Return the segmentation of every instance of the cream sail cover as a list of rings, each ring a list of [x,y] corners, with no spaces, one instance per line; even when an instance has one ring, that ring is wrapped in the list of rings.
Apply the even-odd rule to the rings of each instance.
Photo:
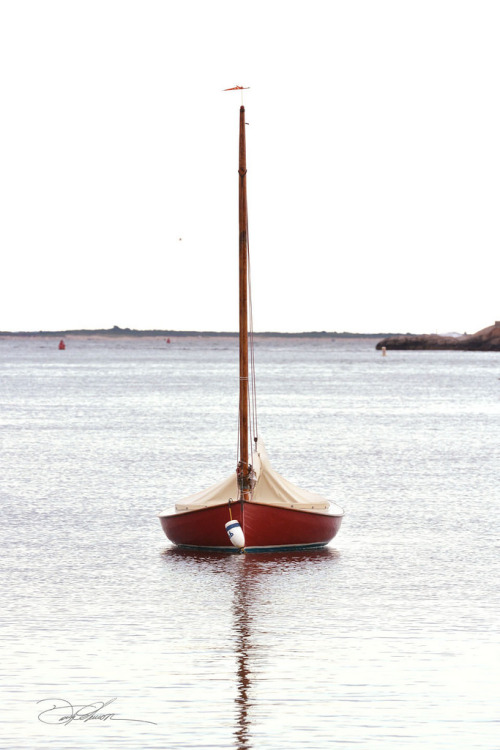
[[[256,483],[253,493],[252,502],[300,510],[314,511],[336,515],[343,515],[343,510],[316,493],[301,489],[287,480],[271,468],[263,443],[259,440],[253,458],[254,462],[253,467],[256,477]],[[238,494],[236,472],[228,478],[202,491],[192,495],[176,503],[175,508],[176,512],[188,511],[216,505],[227,504],[230,499],[237,502]],[[159,515],[169,515],[173,512],[169,510]]]

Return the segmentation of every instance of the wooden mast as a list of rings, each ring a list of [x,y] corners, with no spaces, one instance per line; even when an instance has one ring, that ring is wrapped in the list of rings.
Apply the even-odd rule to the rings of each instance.
[[[245,108],[241,105],[240,110],[239,158],[239,304],[240,383],[239,396],[239,416],[240,458],[239,471],[241,494],[241,499],[245,500],[250,493],[249,480],[249,390],[248,375],[249,371],[248,358],[248,243],[247,228],[248,224],[247,207],[246,174]]]

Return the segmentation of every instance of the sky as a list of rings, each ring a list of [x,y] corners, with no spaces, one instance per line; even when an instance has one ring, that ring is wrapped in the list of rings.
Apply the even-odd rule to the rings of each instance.
[[[24,331],[112,328],[237,331],[237,278],[238,232],[237,158],[240,93],[221,91],[237,84],[251,87],[244,95],[247,123],[248,198],[254,330],[259,331],[446,332],[472,333],[500,319],[500,95],[500,2],[484,0],[329,0],[236,2],[232,0],[3,0],[0,6],[0,252],[0,331]]]

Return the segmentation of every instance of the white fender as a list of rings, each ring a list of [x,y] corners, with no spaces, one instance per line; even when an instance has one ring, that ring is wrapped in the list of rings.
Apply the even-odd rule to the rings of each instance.
[[[226,531],[232,544],[236,547],[242,549],[245,545],[245,541],[243,532],[239,522],[234,520],[231,520],[225,524]]]

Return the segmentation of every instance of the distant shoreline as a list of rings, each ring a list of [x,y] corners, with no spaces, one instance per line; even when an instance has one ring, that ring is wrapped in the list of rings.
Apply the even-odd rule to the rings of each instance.
[[[114,338],[123,337],[171,337],[175,338],[188,337],[238,337],[238,332],[200,331],[152,330],[137,330],[115,326],[110,329],[90,329],[47,331],[22,331],[16,332],[0,331],[0,337],[58,337],[63,338],[69,336],[106,336]],[[394,333],[363,333],[315,331],[309,332],[254,332],[254,338],[310,338],[321,339],[344,338],[379,338],[398,335]]]

